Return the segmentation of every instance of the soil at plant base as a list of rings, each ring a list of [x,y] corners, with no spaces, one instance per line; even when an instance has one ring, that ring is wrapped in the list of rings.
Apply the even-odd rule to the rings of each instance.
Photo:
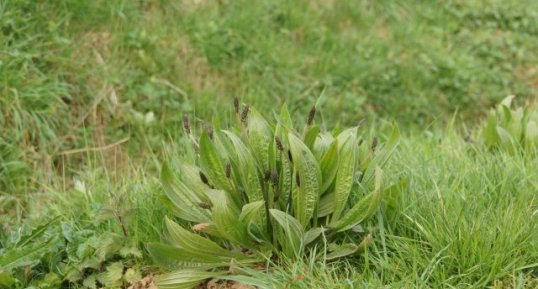
[[[254,289],[258,287],[256,287],[233,281],[227,281],[223,280],[211,279],[197,287],[197,289]]]
[[[157,289],[157,287],[155,283],[154,276],[150,274],[146,276],[136,283],[128,287],[127,289]]]
[[[256,287],[248,285],[233,281],[227,281],[223,280],[211,279],[199,285],[196,289],[256,289]],[[150,274],[141,279],[140,281],[128,287],[127,289],[158,289],[155,283],[155,277]]]

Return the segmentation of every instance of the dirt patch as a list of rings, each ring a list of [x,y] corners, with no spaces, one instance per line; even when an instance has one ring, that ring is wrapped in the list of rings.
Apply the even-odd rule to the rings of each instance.
[[[211,279],[198,286],[197,289],[255,289],[256,287],[233,281],[219,280],[215,279]]]
[[[128,287],[127,289],[157,289],[157,287],[155,283],[155,279],[153,275],[152,276],[151,274],[146,276],[136,283]]]

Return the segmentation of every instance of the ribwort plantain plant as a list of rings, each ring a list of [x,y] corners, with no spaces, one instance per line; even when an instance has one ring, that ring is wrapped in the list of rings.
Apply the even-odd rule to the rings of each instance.
[[[371,145],[361,140],[358,125],[334,134],[314,124],[316,109],[311,109],[302,132],[295,130],[288,110],[285,104],[272,125],[255,110],[245,105],[240,112],[236,99],[233,106],[237,116],[237,129],[213,131],[211,138],[205,131],[198,140],[190,136],[198,153],[195,163],[183,163],[176,169],[165,163],[161,172],[162,185],[176,215],[182,221],[183,227],[166,217],[165,243],[148,243],[148,249],[156,262],[179,271],[163,275],[159,281],[159,288],[191,288],[207,278],[226,278],[232,268],[260,264],[270,258],[277,261],[281,258],[288,260],[298,260],[314,255],[323,261],[360,253],[372,240],[372,235],[355,233],[343,238],[342,232],[360,228],[361,224],[374,215],[384,200],[382,168],[397,146],[400,136],[396,125],[387,143]]]
[[[518,151],[535,152],[538,145],[538,110],[532,110],[528,107],[522,108],[512,109],[511,106],[514,96],[512,95],[505,98],[496,108],[491,110],[485,123],[480,130],[481,137],[485,145],[491,149],[501,149],[513,154]]]

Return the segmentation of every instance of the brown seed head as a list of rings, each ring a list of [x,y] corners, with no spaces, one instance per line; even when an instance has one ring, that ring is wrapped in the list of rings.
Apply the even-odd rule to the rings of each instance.
[[[199,202],[199,207],[203,209],[211,209],[212,205],[211,207],[211,204],[202,202],[200,204]]]
[[[270,180],[271,178],[271,171],[267,170],[266,172],[265,170],[264,177],[264,181],[266,181],[266,182]]]
[[[290,162],[293,162],[292,155],[291,156],[291,151],[289,150],[287,151],[288,155],[288,158]]]
[[[239,114],[239,100],[237,96],[235,97],[234,98],[233,104],[234,108],[234,112],[237,114]]]
[[[316,112],[316,108],[317,107],[313,106],[308,115],[307,121],[307,125],[312,125]]]
[[[213,139],[213,136],[214,132],[212,127],[210,126],[207,127],[207,132],[210,139]]]
[[[227,178],[230,178],[231,176],[231,167],[230,163],[227,163],[225,169],[225,173]]]
[[[200,171],[199,173],[200,177],[201,180],[204,184],[209,185],[209,182],[207,178],[204,173]]]
[[[375,150],[377,147],[378,143],[378,139],[375,137],[374,136],[371,146],[372,151],[376,151]]]
[[[271,173],[271,179],[272,185],[276,188],[278,187],[279,181],[279,175],[277,170],[273,170]]]
[[[247,120],[249,111],[249,106],[247,105],[245,105],[241,114],[241,122],[245,124]]]
[[[283,151],[284,149],[281,139],[277,136],[276,135],[275,140],[276,146],[279,151]]]
[[[186,133],[189,134],[191,133],[190,122],[189,118],[186,116],[184,116],[183,119],[183,126]]]

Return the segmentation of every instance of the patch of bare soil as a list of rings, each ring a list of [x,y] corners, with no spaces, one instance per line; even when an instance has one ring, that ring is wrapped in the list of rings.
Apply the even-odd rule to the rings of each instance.
[[[150,274],[146,276],[136,283],[128,287],[127,289],[157,289],[157,287],[155,284],[154,276]]]
[[[219,280],[215,279],[211,279],[198,286],[197,289],[255,289],[256,287],[233,281]]]

